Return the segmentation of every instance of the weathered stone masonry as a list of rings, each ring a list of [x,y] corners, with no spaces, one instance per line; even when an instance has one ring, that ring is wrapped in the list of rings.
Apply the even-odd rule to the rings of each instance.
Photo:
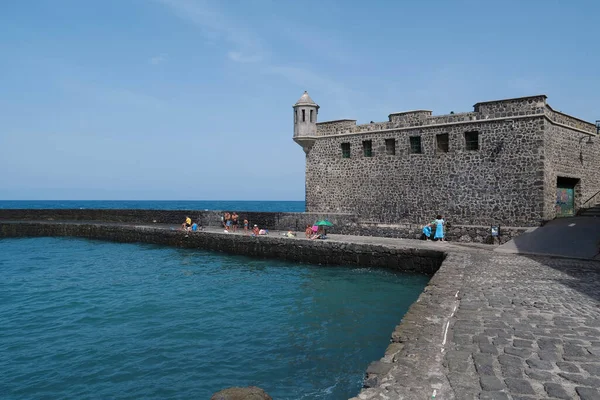
[[[223,252],[233,254],[327,265],[355,265],[363,267],[387,268],[405,272],[433,275],[439,268],[446,255],[441,251],[423,249],[412,246],[389,246],[378,244],[367,244],[339,242],[333,240],[321,241],[300,240],[273,236],[256,237],[210,232],[195,232],[187,234],[181,231],[168,229],[163,226],[135,226],[102,222],[22,222],[0,221],[0,238],[31,237],[58,237],[63,236],[105,240],[126,243],[144,243]]]
[[[218,227],[222,226],[223,211],[178,210],[111,209],[0,209],[0,221],[99,221],[115,223],[154,224],[169,224],[176,227],[188,216],[195,221],[199,222],[201,226]],[[242,210],[237,210],[241,218],[268,229],[284,231],[291,230],[302,232],[307,224],[313,224],[316,220],[326,219],[334,223],[334,233],[347,235],[404,238],[421,238],[421,226],[416,224],[399,224],[389,225],[377,223],[360,222],[355,214],[325,213],[290,213],[268,212],[246,212]],[[454,241],[488,243],[492,242],[489,226],[453,225],[447,227],[446,237]],[[504,243],[524,232],[527,228],[502,227],[499,242]]]
[[[553,110],[546,102],[546,95],[477,103],[473,112],[436,116],[426,110],[390,114],[387,122],[359,125],[353,120],[323,122],[295,120],[294,140],[306,151],[306,212],[355,213],[361,221],[374,221],[391,224],[404,223],[422,224],[429,221],[439,212],[456,224],[520,226],[535,226],[556,216],[555,208],[557,180],[562,179],[572,183],[575,190],[575,209],[600,189],[600,177],[596,172],[600,164],[600,147],[597,142],[595,125]],[[317,110],[318,106],[305,94],[294,107]],[[411,137],[420,137],[420,154],[411,150]],[[475,149],[470,149],[468,132],[475,132]],[[342,145],[350,147],[350,158],[342,157]],[[445,138],[437,135],[447,135],[447,150],[437,142]],[[370,157],[364,147],[370,144],[372,149]],[[315,125],[316,130],[310,130],[302,125]]]

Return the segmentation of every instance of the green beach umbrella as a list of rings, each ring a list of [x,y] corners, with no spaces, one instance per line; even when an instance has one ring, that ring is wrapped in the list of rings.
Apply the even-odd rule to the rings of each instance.
[[[333,227],[333,225],[330,221],[324,220],[323,220],[316,222],[316,224],[314,225],[321,226]]]

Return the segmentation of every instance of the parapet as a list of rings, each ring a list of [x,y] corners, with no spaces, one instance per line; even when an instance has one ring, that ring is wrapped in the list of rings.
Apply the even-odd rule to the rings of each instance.
[[[491,101],[481,102],[474,105],[474,111],[487,118],[500,118],[514,116],[523,116],[541,114],[545,113],[547,95],[537,95],[535,96],[531,96]]]
[[[322,136],[342,134],[364,133],[409,128],[419,128],[436,125],[461,124],[479,121],[517,118],[522,117],[545,117],[555,124],[578,130],[584,133],[595,134],[597,129],[595,125],[552,109],[546,102],[547,95],[537,95],[531,96],[481,102],[474,104],[474,111],[441,115],[433,115],[431,110],[419,110],[391,113],[388,117],[388,121],[382,122],[373,122],[357,125],[356,120],[346,119],[317,123],[317,136]]]
[[[399,123],[402,125],[414,125],[427,119],[432,116],[432,111],[428,110],[412,110],[414,111],[409,111],[393,113],[389,114],[388,118],[389,122],[394,122]]]
[[[341,133],[346,133],[353,130],[356,126],[356,120],[346,119],[339,120],[321,122],[317,123],[317,136],[330,135]]]

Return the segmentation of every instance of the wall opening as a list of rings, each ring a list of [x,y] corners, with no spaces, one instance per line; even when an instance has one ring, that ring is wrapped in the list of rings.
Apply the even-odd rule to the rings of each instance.
[[[436,146],[437,152],[447,153],[449,150],[449,136],[448,132],[443,134],[437,134],[436,137]]]
[[[302,113],[302,122],[305,122],[306,118],[305,111],[303,108]]]
[[[395,155],[396,153],[395,143],[395,139],[391,138],[393,139],[385,139],[386,154],[389,155]]]
[[[371,140],[367,140],[362,142],[363,144],[363,151],[364,157],[372,157],[372,142]]]
[[[413,154],[422,154],[421,137],[419,136],[412,136],[408,139],[410,139],[410,153]]]
[[[297,122],[297,120],[298,114],[297,109],[295,110],[294,111],[294,124],[298,123]]]
[[[312,124],[313,120],[313,110],[310,110],[310,121]]]
[[[343,158],[350,158],[350,143],[341,143],[342,157]]]
[[[469,151],[474,151],[479,150],[479,132],[477,131],[469,131],[471,132],[466,132],[464,133],[465,141],[465,149]]]
[[[578,202],[580,194],[580,179],[576,178],[558,176],[556,186],[556,204],[555,202],[556,217],[567,217],[574,216],[576,212],[576,206]]]

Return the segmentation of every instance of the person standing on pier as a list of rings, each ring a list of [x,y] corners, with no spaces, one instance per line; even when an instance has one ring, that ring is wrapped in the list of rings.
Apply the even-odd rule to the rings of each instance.
[[[229,212],[225,212],[224,215],[224,226],[225,230],[229,231],[231,224],[231,216]]]
[[[434,239],[442,241],[445,241],[444,236],[444,226],[445,222],[442,215],[437,215],[436,217],[435,224],[436,228],[435,232]]]
[[[232,229],[235,234],[237,231],[239,215],[234,211],[232,214],[231,218],[232,222]]]

